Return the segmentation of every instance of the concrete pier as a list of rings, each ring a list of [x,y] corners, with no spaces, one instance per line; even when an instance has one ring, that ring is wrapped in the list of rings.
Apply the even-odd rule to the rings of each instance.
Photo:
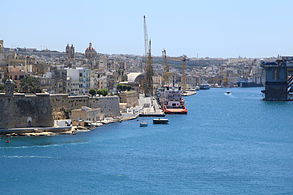
[[[139,102],[140,109],[139,116],[150,117],[154,116],[157,117],[161,117],[165,116],[165,114],[160,107],[157,101],[154,97],[145,97],[142,95],[140,95]]]

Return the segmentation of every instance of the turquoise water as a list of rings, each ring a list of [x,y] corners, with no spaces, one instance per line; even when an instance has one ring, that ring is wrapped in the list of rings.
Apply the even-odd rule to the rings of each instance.
[[[261,88],[248,88],[246,89],[231,89],[232,95],[224,95],[225,89],[213,89],[205,91],[199,91],[197,95],[186,98],[186,103],[189,110],[189,115],[176,115],[168,116],[170,125],[153,125],[150,118],[138,119],[150,122],[149,126],[141,129],[137,120],[107,125],[91,132],[78,134],[74,136],[40,137],[25,137],[13,138],[10,144],[0,141],[0,184],[1,194],[259,194],[293,194],[293,102],[262,102]]]

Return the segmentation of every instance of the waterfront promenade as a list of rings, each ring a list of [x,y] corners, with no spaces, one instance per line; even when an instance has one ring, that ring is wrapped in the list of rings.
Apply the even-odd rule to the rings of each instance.
[[[140,116],[165,116],[164,112],[162,110],[157,101],[154,97],[143,97],[143,95],[140,95],[139,101],[140,111]]]

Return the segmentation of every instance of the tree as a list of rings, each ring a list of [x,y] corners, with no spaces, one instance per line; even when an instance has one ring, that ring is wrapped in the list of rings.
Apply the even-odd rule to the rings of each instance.
[[[93,97],[94,96],[97,94],[97,90],[93,89],[90,89],[89,91],[89,95],[90,93]]]
[[[130,91],[132,87],[126,84],[118,84],[117,86],[117,90],[120,91]]]
[[[31,76],[27,76],[29,77],[23,78],[20,82],[20,91],[24,93],[39,93],[41,92],[40,83],[39,79]]]
[[[106,89],[99,89],[98,91],[97,89],[97,94],[104,96],[107,96],[108,94],[108,90]]]
[[[5,76],[2,80],[2,83],[5,83],[8,78],[6,77]]]

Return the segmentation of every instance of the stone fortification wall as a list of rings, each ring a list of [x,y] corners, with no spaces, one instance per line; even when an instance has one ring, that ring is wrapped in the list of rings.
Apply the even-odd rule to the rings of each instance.
[[[100,108],[103,115],[104,113],[105,117],[115,117],[120,116],[119,98],[118,96],[108,96],[106,97],[100,97],[90,98],[89,101],[89,106],[87,107],[96,108]]]
[[[69,96],[66,94],[52,94],[54,95],[50,95],[51,104],[53,112],[53,116],[54,120],[67,119],[70,117],[71,111],[72,110],[81,108],[83,106],[88,106],[88,101],[89,97],[87,96]]]
[[[44,94],[28,95],[20,94],[16,94],[12,96],[7,96],[4,94],[0,94],[0,128],[13,128],[36,127],[50,127],[54,125],[54,120],[66,119],[70,118],[71,112],[72,110],[81,108],[83,106],[94,108],[100,108],[102,114],[106,117],[113,117],[120,116],[119,100],[118,96],[101,97],[91,98],[88,96],[75,96],[69,97],[68,95],[60,94],[54,95]]]
[[[119,99],[119,97],[117,96],[97,97],[91,98],[88,96],[70,96],[62,94],[56,94],[50,96],[52,105],[54,119],[60,119],[69,118],[72,110],[81,108],[82,106],[86,106],[92,108],[99,108],[101,109],[101,113],[105,115],[107,117],[113,117],[120,116]]]
[[[10,128],[33,127],[49,127],[53,126],[52,109],[50,101],[50,96],[45,94],[29,95],[20,94],[16,94],[13,96],[7,96],[4,94],[0,94],[0,128]]]

